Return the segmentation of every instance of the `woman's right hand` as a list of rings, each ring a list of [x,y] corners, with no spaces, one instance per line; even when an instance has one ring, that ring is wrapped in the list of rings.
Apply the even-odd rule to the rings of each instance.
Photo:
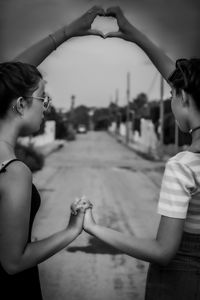
[[[90,9],[80,17],[68,25],[64,27],[64,30],[66,37],[73,37],[80,36],[93,35],[97,35],[103,37],[104,37],[103,33],[100,31],[91,29],[91,26],[94,20],[98,15],[100,16],[104,16],[105,14],[104,9],[99,6],[94,6]]]
[[[69,222],[67,228],[72,230],[74,231],[76,235],[78,235],[82,232],[84,219],[84,215],[87,209],[91,208],[92,206],[92,205],[89,200],[88,200],[84,197],[80,197],[82,198],[77,198],[71,205],[71,213]]]
[[[105,38],[110,37],[118,37],[123,39],[129,41],[133,38],[134,32],[134,31],[136,32],[137,31],[135,27],[134,28],[126,18],[123,13],[123,12],[120,7],[116,6],[117,7],[111,7],[106,10],[106,14],[104,15],[116,18],[118,25],[119,29],[118,32],[111,32],[107,34],[104,36]]]
[[[76,215],[72,213],[71,213],[69,221],[67,228],[68,229],[73,231],[76,236],[77,236],[82,232],[83,226],[84,216],[84,212],[82,211],[78,211],[78,213]]]

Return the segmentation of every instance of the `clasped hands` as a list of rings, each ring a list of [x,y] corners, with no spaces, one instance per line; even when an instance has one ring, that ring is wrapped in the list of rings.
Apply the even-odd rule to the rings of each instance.
[[[77,198],[71,205],[71,213],[68,226],[67,227],[68,229],[72,229],[75,233],[75,235],[79,235],[82,231],[83,229],[90,234],[92,229],[96,224],[92,214],[92,208],[93,206],[91,202],[84,196],[83,197]]]

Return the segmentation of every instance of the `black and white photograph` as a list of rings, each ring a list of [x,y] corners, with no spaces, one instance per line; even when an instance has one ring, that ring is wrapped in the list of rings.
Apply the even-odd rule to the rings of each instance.
[[[193,0],[0,0],[0,280],[2,300],[185,300],[200,300],[200,34],[200,1]]]

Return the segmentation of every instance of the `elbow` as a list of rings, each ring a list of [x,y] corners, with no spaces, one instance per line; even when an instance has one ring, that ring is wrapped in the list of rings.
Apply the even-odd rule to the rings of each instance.
[[[9,275],[15,275],[19,273],[25,269],[20,265],[22,264],[10,262],[5,262],[1,264],[5,272]]]
[[[12,264],[6,264],[2,265],[2,266],[5,272],[9,275],[14,275],[20,272],[20,269],[16,266]]]

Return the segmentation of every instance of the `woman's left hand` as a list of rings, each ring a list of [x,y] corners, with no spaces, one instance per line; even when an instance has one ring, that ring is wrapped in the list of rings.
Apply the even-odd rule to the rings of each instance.
[[[93,216],[92,211],[92,207],[88,209],[87,209],[85,213],[83,227],[84,231],[88,232],[86,233],[91,233],[92,235],[92,230],[96,224],[96,223]]]
[[[77,36],[96,35],[103,37],[104,37],[103,33],[100,31],[91,29],[91,25],[96,17],[99,15],[100,16],[104,16],[105,14],[104,9],[98,6],[93,6],[92,8],[85,13],[80,17],[68,25],[64,27],[65,35],[70,38],[73,37]]]

